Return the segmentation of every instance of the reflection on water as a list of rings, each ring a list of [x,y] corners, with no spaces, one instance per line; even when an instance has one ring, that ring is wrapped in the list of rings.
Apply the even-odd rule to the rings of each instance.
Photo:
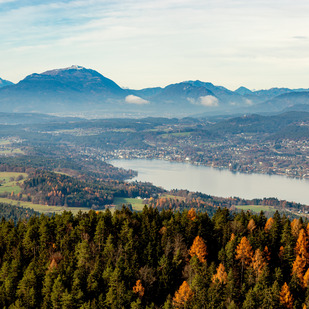
[[[258,174],[249,174],[233,173],[227,170],[221,170],[210,167],[192,165],[185,163],[180,163],[157,160],[136,159],[132,160],[116,160],[110,161],[113,165],[127,169],[132,169],[138,171],[138,176],[133,180],[152,182],[154,185],[161,186],[166,189],[186,189],[192,191],[197,191],[214,196],[229,197],[234,196],[251,199],[255,198],[274,197],[284,200],[293,201],[309,205],[309,180],[294,179],[283,176]]]

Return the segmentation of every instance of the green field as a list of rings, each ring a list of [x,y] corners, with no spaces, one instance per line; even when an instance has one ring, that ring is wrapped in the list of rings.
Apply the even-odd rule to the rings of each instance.
[[[89,208],[75,207],[69,207],[55,206],[51,206],[40,204],[34,204],[30,202],[28,202],[13,200],[6,198],[0,198],[0,202],[18,206],[21,206],[25,208],[31,208],[36,211],[42,213],[60,213],[64,211],[70,211],[74,214],[78,213],[80,211],[84,212],[88,212],[90,210]]]
[[[257,213],[260,213],[261,211],[266,212],[275,212],[276,210],[275,208],[270,206],[256,205],[236,205],[238,206],[234,206],[238,209],[243,210],[245,211],[250,210]]]
[[[124,198],[116,197],[118,198],[114,198],[114,204],[118,206],[126,205],[127,204],[131,204],[133,209],[133,210],[140,211],[142,210],[145,204],[144,205],[143,199],[129,198]]]
[[[0,172],[0,178],[1,184],[0,189],[0,193],[9,192],[9,193],[14,192],[14,194],[20,193],[21,189],[19,185],[18,187],[18,181],[16,181],[16,178],[21,175],[25,178],[19,181],[19,182],[23,182],[26,177],[27,178],[28,175],[26,173],[10,172]]]
[[[0,150],[0,155],[9,154],[24,154],[24,152],[19,148],[8,148],[4,150]]]

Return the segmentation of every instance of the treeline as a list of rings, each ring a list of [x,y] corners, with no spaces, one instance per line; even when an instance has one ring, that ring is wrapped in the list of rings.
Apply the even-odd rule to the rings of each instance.
[[[137,175],[135,171],[122,169],[100,160],[93,158],[87,158],[87,160],[76,154],[73,149],[59,146],[49,145],[43,146],[42,144],[33,154],[13,157],[0,157],[0,171],[13,172],[27,172],[27,170],[40,169],[52,171],[55,170],[68,172],[73,175],[82,175],[89,179],[95,179],[100,178],[116,180],[123,180],[131,178]]]
[[[27,219],[35,215],[39,215],[39,213],[29,208],[24,208],[19,206],[15,206],[4,203],[0,203],[0,218],[3,220],[12,221],[15,225],[19,221],[23,219]]]
[[[211,219],[206,213],[197,213],[193,210],[181,212],[164,211],[145,207],[142,213],[136,213],[124,208],[111,214],[111,211],[82,213],[74,216],[69,212],[49,217],[43,215],[30,217],[29,221],[19,221],[16,226],[12,221],[2,220],[0,224],[0,308],[7,308],[145,308],[230,308],[305,308],[309,305],[308,236],[309,228],[307,222],[295,219],[291,222],[288,218],[277,213],[271,218],[267,219],[263,214],[256,215],[249,213],[232,214],[226,209],[218,209]]]
[[[130,183],[125,182],[108,180],[102,181],[87,181],[61,174],[48,171],[36,170],[29,174],[29,178],[24,181],[22,185],[22,191],[17,195],[11,194],[11,198],[22,200],[31,201],[34,203],[60,206],[77,207],[86,207],[94,209],[104,209],[104,205],[112,204],[115,197],[125,197],[134,198],[138,196],[144,198],[148,198],[153,195],[164,192],[163,189],[156,187],[149,183],[132,182]]]
[[[245,199],[237,197],[224,198],[222,197],[217,197],[205,194],[198,192],[191,192],[187,190],[180,190],[174,189],[169,192],[175,197],[179,197],[179,199],[171,198],[159,198],[150,200],[152,206],[158,207],[160,209],[173,209],[181,211],[188,208],[188,203],[190,203],[190,209],[191,207],[200,211],[204,211],[210,207],[225,207],[230,209],[235,210],[234,206],[241,205],[250,205],[271,206],[280,211],[283,212],[289,209],[293,209],[295,211],[301,210],[304,211],[309,211],[309,206],[302,204],[294,202],[290,202],[285,200],[281,200],[272,197],[268,198],[258,199]]]

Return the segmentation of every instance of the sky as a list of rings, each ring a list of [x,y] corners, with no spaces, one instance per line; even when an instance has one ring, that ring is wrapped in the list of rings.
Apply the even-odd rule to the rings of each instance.
[[[15,83],[33,73],[40,73],[47,70],[78,65],[93,69],[114,81],[122,87],[135,89],[162,86],[187,80],[199,80],[227,87],[232,90],[242,86],[252,89],[266,89],[274,87],[309,88],[309,0],[138,0],[41,0],[0,0],[0,77]]]

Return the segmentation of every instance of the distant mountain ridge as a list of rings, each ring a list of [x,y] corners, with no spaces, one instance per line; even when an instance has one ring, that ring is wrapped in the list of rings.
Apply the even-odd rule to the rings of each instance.
[[[28,76],[16,84],[0,79],[0,107],[2,112],[25,112],[73,114],[79,112],[83,113],[92,112],[106,117],[119,115],[156,116],[184,116],[202,113],[211,114],[225,114],[251,112],[277,112],[288,109],[293,110],[294,104],[299,111],[303,107],[306,111],[309,104],[309,89],[272,88],[267,90],[252,91],[244,87],[240,87],[236,90],[232,91],[222,86],[217,86],[209,82],[196,81],[191,80],[169,85],[163,88],[159,87],[140,89],[142,90],[123,89],[113,81],[94,70],[85,68],[81,66],[74,65],[67,68],[49,70],[39,74],[35,73]]]
[[[5,80],[1,78],[0,79],[0,88],[11,85],[13,85],[13,83],[7,80]]]

